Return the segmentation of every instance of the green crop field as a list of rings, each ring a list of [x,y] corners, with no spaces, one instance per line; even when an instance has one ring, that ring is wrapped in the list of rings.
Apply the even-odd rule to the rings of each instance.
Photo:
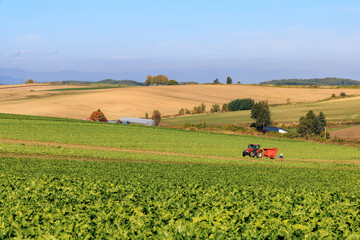
[[[272,115],[272,120],[280,122],[287,122],[298,121],[300,117],[306,114],[310,109],[317,113],[321,111],[326,115],[327,120],[332,121],[360,121],[360,112],[357,110],[360,109],[360,98],[358,97],[348,98],[318,102],[308,103],[303,103],[292,105],[279,106],[270,108]],[[172,125],[182,125],[186,123],[195,124],[199,124],[202,120],[207,124],[224,124],[245,123],[254,122],[250,117],[250,110],[248,111],[242,111],[218,113],[171,118],[164,119],[163,122]]]
[[[0,114],[0,193],[1,197],[0,234],[3,238],[25,239],[29,238],[54,239],[78,238],[82,239],[99,238],[143,239],[148,238],[170,239],[179,238],[228,238],[232,239],[247,238],[259,239],[300,238],[360,238],[360,152],[358,148],[313,143],[301,141],[175,130],[156,127],[146,127],[54,118]],[[248,143],[257,143],[265,147],[277,147],[285,156],[284,163],[274,159],[242,158],[241,153]]]

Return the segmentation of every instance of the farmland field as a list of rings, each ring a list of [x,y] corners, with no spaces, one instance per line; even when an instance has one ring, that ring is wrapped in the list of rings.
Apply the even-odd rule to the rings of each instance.
[[[360,126],[355,126],[351,127],[348,127],[336,130],[331,133],[332,135],[332,136],[340,138],[349,139],[360,139]]]
[[[131,87],[107,89],[85,89],[80,86],[74,86],[66,85],[66,88],[71,87],[76,87],[80,90],[63,91],[64,86],[47,86],[34,84],[29,86],[25,85],[0,87],[0,98],[1,112],[20,114],[36,115],[79,119],[83,119],[89,116],[91,112],[100,108],[105,114],[108,119],[118,119],[125,116],[130,117],[143,117],[147,113],[151,114],[153,110],[157,109],[164,115],[168,115],[177,114],[181,108],[192,108],[199,105],[203,102],[207,105],[207,111],[209,111],[213,103],[222,104],[238,98],[252,98],[257,101],[262,100],[268,100],[270,104],[285,104],[288,100],[292,103],[303,102],[312,102],[328,98],[333,94],[339,95],[342,91],[349,95],[360,95],[360,88],[290,88],[262,86],[240,85],[195,85],[173,86]]]
[[[325,101],[306,103],[301,103],[293,105],[288,105],[272,107],[270,108],[272,115],[272,120],[280,122],[289,122],[298,121],[300,117],[305,115],[310,109],[317,113],[321,111],[326,115],[326,119],[330,121],[360,121],[360,112],[354,109],[360,109],[360,97],[351,97],[347,98]],[[186,123],[197,124],[203,121],[207,124],[222,124],[245,123],[254,122],[250,117],[250,110],[248,111],[242,111],[196,115],[164,119],[163,122],[172,125],[182,125]]]
[[[150,127],[132,126],[43,117],[0,114],[0,170],[1,198],[0,233],[5,238],[135,238],[328,238],[360,238],[360,150],[355,148],[291,140],[197,132]],[[265,147],[277,147],[285,156],[284,163],[277,160],[242,158],[241,153],[248,143],[258,143]]]

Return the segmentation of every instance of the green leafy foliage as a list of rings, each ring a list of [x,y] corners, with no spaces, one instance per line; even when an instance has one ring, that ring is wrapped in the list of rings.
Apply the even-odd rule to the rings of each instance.
[[[268,103],[267,101],[261,101],[259,102],[254,104],[251,109],[251,118],[255,120],[255,127],[259,130],[260,130],[264,127],[270,126],[272,122],[271,118],[271,114]]]
[[[228,108],[231,111],[250,110],[254,104],[254,100],[253,100],[249,98],[244,98],[246,99],[237,99],[230,102],[229,101]]]
[[[226,82],[228,84],[232,84],[232,82],[233,82],[231,77],[229,76],[228,75]]]
[[[255,167],[216,165],[159,164],[65,161],[18,158],[1,158],[0,182],[2,191],[0,193],[2,207],[0,235],[6,238],[96,238],[120,238],[124,239],[143,238],[229,238],[233,239],[246,238],[262,239],[267,238],[304,238],[308,236],[315,238],[348,238],[360,234],[359,195],[360,180],[358,171]]]
[[[309,110],[305,117],[303,115],[299,120],[299,124],[297,128],[297,132],[303,137],[305,136],[309,136],[313,134],[316,135],[320,135],[324,132],[324,128],[325,128],[327,124],[324,113],[320,112],[318,116],[311,110]]]
[[[355,239],[360,236],[360,194],[359,149],[342,146],[325,145],[281,139],[270,139],[248,136],[240,136],[145,127],[41,117],[0,114],[0,139],[19,139],[39,141],[32,144],[1,143],[0,148],[0,235],[4,238],[27,239],[31,238],[46,239],[132,239],[136,238],[179,239],[189,238],[240,239],[281,239],[310,238],[319,239],[328,238]],[[242,161],[235,159],[249,142],[260,144],[264,147],[277,147],[286,157],[283,163],[276,161]],[[291,164],[295,159],[317,160],[307,165]],[[68,149],[61,147],[58,143],[69,143]],[[327,160],[345,161],[336,164]],[[128,162],[141,160],[150,162]],[[65,156],[71,160],[61,160]],[[130,152],[136,148],[141,151]],[[162,160],[167,163],[155,163]]]

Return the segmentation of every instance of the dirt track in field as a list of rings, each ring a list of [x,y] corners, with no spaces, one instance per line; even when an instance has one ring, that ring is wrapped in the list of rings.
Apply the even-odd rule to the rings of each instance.
[[[118,148],[110,147],[86,145],[49,142],[27,140],[9,139],[0,139],[0,143],[17,144],[44,146],[65,148],[72,149],[79,149],[99,151],[114,151],[119,152],[144,153],[157,155],[178,156],[183,156],[219,160],[223,160],[230,161],[227,163],[213,163],[215,164],[233,164],[236,162],[258,162],[269,163],[269,161],[279,161],[278,159],[272,160],[265,158],[257,159],[259,158],[239,157],[240,158],[206,155],[192,154],[169,152],[155,151],[135,149]],[[122,162],[126,161],[137,162],[155,162],[173,164],[212,164],[212,163],[190,162],[165,161],[143,160],[114,159],[114,158],[87,157],[81,156],[56,155],[48,154],[37,154],[0,152],[0,156],[6,157],[24,157],[33,158],[50,159],[69,160],[92,161],[101,161]],[[292,163],[313,164],[323,165],[336,164],[347,164],[360,165],[360,161],[335,160],[317,159],[293,159],[285,158],[284,162]],[[323,168],[327,170],[327,167]]]
[[[338,89],[316,88],[283,88],[245,85],[202,85],[168,86],[136,87],[92,90],[52,91],[42,91],[57,88],[64,88],[64,85],[58,86],[35,85],[0,86],[0,112],[31,115],[62,117],[81,119],[88,117],[91,112],[100,108],[109,119],[117,119],[124,116],[139,117],[143,117],[147,113],[151,114],[153,110],[157,109],[164,115],[178,114],[179,109],[184,108],[190,109],[204,102],[207,106],[207,112],[214,103],[222,104],[238,98],[251,98],[255,100],[268,100],[270,104],[285,104],[289,98],[290,103],[301,102],[311,102],[328,98],[334,93],[337,95],[344,91],[347,95],[360,95],[360,89]]]

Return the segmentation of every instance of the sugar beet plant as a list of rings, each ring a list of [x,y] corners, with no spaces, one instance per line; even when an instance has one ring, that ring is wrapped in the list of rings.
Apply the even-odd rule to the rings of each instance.
[[[0,235],[4,238],[79,238],[83,239],[106,238],[132,239],[137,238],[215,238],[229,238],[233,239],[246,238],[260,239],[297,238],[358,238],[360,229],[360,186],[359,173],[355,171],[254,167],[215,165],[160,164],[64,161],[54,160],[8,158],[1,158],[0,184],[1,188],[0,197],[1,206],[0,225]]]

